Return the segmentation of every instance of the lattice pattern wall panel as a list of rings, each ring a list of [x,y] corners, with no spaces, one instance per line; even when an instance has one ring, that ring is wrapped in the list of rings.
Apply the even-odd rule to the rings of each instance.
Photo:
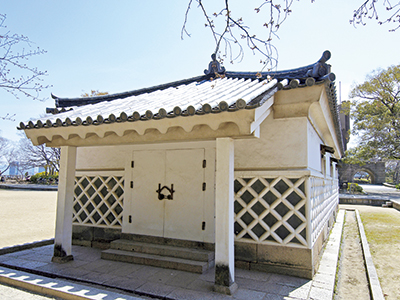
[[[339,199],[338,194],[338,184],[337,180],[331,180],[322,178],[314,177],[310,177],[310,193],[311,213],[312,241],[313,245],[318,237],[338,203]]]
[[[86,225],[98,227],[115,227],[120,228],[122,225],[123,199],[124,193],[124,180],[123,176],[102,176],[97,175],[93,176],[76,176],[75,181],[73,212],[73,223],[82,225]]]
[[[305,182],[307,177],[295,178],[289,178],[281,176],[270,178],[263,176],[248,176],[244,177],[237,177],[234,184],[235,192],[235,201],[234,205],[235,215],[235,239],[238,241],[245,241],[261,243],[286,244],[295,244],[298,246],[307,246],[307,232],[306,207]]]

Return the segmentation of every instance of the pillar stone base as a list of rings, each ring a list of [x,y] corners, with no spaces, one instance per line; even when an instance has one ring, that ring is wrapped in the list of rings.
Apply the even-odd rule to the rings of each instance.
[[[214,291],[219,293],[229,295],[233,295],[238,288],[238,286],[236,282],[235,282],[230,285],[231,286],[226,286],[215,284],[214,287]]]
[[[52,258],[52,262],[57,263],[66,263],[70,261],[73,261],[74,260],[73,255],[70,255],[61,257],[57,256],[53,256]]]

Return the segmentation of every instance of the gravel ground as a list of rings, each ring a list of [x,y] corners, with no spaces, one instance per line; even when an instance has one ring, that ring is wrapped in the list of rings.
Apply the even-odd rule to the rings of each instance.
[[[16,190],[10,190],[0,189],[0,248],[47,239],[54,238],[55,228],[55,220],[57,191],[38,191]]]
[[[5,300],[48,300],[52,299],[57,300],[63,300],[60,298],[55,298],[37,294],[17,288],[9,286],[4,284],[0,284],[0,299]]]

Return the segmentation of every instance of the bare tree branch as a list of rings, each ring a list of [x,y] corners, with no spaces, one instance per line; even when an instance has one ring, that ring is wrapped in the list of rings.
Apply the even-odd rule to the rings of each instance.
[[[380,0],[366,0],[359,8],[354,11],[353,17],[349,22],[355,26],[360,24],[364,26],[366,25],[366,19],[374,19],[379,25],[388,24],[395,25],[389,31],[393,32],[400,28],[400,1],[393,5],[392,6],[391,1],[387,0],[381,0],[382,5],[378,6],[377,5]]]
[[[15,121],[15,118],[13,118],[17,115],[16,114],[12,114],[8,113],[4,116],[0,116],[0,119],[4,120]]]
[[[42,84],[42,78],[47,75],[47,72],[38,70],[36,67],[29,66],[24,62],[30,58],[30,57],[40,55],[47,52],[39,48],[32,50],[26,51],[24,47],[32,47],[33,42],[23,35],[13,34],[9,31],[5,30],[7,28],[4,24],[6,19],[6,15],[0,14],[0,88],[1,88],[12,94],[18,99],[21,94],[35,100],[46,100],[40,97],[39,92],[43,89],[50,87],[51,86]]]
[[[19,156],[18,160],[25,168],[34,167],[44,167],[52,173],[59,171],[60,155],[60,149],[58,148],[47,147],[44,145],[34,146],[28,138],[25,137],[20,140],[19,145]]]
[[[1,137],[0,138],[0,164],[6,163],[5,164],[5,168],[4,166],[2,170],[0,167],[0,176],[10,168],[10,163],[9,154],[11,150],[11,143],[8,139]]]
[[[242,60],[244,56],[244,45],[254,53],[259,53],[263,58],[260,62],[269,70],[276,68],[278,59],[278,52],[273,43],[275,38],[279,38],[277,33],[283,23],[292,11],[291,8],[294,0],[263,0],[254,10],[255,15],[261,13],[262,17],[266,20],[263,26],[266,31],[263,37],[259,37],[252,33],[249,26],[245,22],[242,17],[235,17],[229,6],[229,0],[224,0],[224,6],[217,12],[210,14],[203,0],[190,0],[185,15],[185,19],[182,27],[181,34],[182,40],[185,35],[190,36],[187,28],[188,14],[194,2],[196,2],[204,15],[206,21],[205,26],[209,28],[216,44],[214,52],[217,56],[220,62],[228,58],[231,63]],[[223,23],[217,23],[217,19],[223,19]]]
[[[189,11],[196,2],[201,11],[205,19],[205,26],[209,28],[214,39],[215,43],[215,48],[214,53],[219,61],[222,62],[227,58],[232,64],[236,61],[240,62],[243,58],[245,48],[249,49],[255,54],[257,53],[261,55],[260,63],[264,64],[263,69],[271,70],[276,69],[278,61],[278,51],[275,45],[275,40],[279,38],[278,31],[291,13],[294,0],[258,0],[259,5],[254,8],[255,14],[260,14],[265,21],[263,25],[265,32],[258,36],[254,35],[254,28],[250,28],[241,16],[234,16],[234,12],[230,9],[229,0],[225,0],[223,5],[215,13],[210,13],[209,2],[201,0],[189,0],[181,32],[182,39],[186,36],[191,36],[187,28]],[[395,25],[396,26],[388,31],[394,31],[400,28],[400,0],[395,0],[395,5],[389,0],[365,0],[358,9],[354,10],[353,17],[349,22],[355,26],[359,24],[366,25],[366,19],[375,19],[380,25],[387,24]],[[310,0],[311,4],[316,0]],[[378,3],[383,5],[378,6]]]

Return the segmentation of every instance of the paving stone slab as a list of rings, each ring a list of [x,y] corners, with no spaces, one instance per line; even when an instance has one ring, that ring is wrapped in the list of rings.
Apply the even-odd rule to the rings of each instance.
[[[240,289],[240,288],[234,293],[233,297],[234,299],[247,300],[251,299],[254,300],[261,300],[265,297],[266,293],[247,289]]]
[[[169,294],[168,293],[168,298],[174,299],[187,300],[196,300],[200,299],[207,300],[213,300],[216,298],[213,294],[205,292],[190,290],[182,288],[177,288]]]
[[[312,287],[309,297],[310,300],[332,300],[332,292],[330,289],[326,289],[317,287]]]
[[[157,295],[160,297],[165,297],[177,288],[172,286],[166,285],[161,283],[147,282],[136,289],[134,290],[140,293],[142,293],[150,295]]]
[[[199,276],[196,274],[191,273],[187,272],[181,272],[166,282],[166,284],[167,284],[178,287],[185,288],[198,279]]]

